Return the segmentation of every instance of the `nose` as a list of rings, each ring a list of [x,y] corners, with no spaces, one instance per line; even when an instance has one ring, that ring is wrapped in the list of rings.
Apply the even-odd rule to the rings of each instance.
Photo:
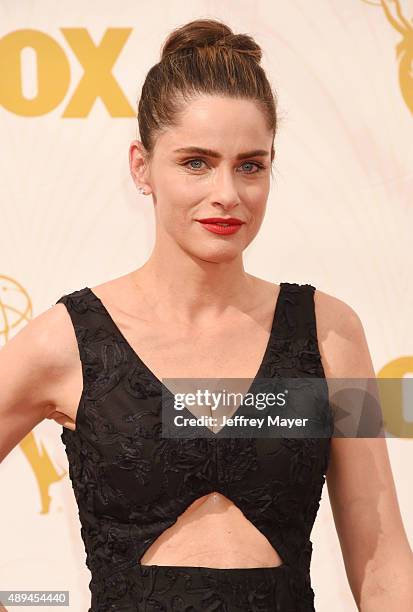
[[[223,169],[220,173],[218,170],[214,183],[214,187],[212,195],[212,203],[214,206],[221,207],[227,211],[231,210],[239,205],[240,202],[238,192],[232,172],[227,172]]]

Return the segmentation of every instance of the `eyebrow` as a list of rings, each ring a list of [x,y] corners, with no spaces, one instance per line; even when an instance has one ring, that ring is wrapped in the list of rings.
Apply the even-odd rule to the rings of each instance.
[[[199,154],[215,158],[222,158],[221,154],[213,150],[199,147],[195,146],[189,146],[180,148],[174,150],[174,153],[178,153]],[[238,160],[250,157],[262,157],[269,156],[268,151],[261,149],[257,149],[237,154],[236,159]]]

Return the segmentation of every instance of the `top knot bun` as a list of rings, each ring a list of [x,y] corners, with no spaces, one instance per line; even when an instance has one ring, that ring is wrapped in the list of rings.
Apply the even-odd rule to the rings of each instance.
[[[260,47],[249,35],[243,34],[234,34],[227,25],[216,20],[208,19],[203,19],[190,22],[172,31],[167,38],[162,48],[161,61],[170,56],[183,53],[196,49],[204,50],[213,48],[219,50],[226,50],[239,53],[249,57],[259,64],[262,57],[262,52]]]

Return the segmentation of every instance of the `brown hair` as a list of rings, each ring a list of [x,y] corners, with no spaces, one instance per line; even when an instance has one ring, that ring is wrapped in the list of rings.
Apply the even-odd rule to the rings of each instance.
[[[260,63],[262,52],[258,44],[248,34],[234,34],[227,25],[217,20],[209,19],[198,19],[179,27],[171,32],[164,43],[162,49],[161,60],[150,69],[143,85],[138,107],[138,120],[140,136],[149,158],[152,156],[156,138],[162,131],[177,124],[179,115],[183,109],[185,102],[199,94],[218,95],[253,100],[261,109],[265,116],[268,127],[272,131],[274,140],[277,126],[276,97]],[[272,143],[271,152],[271,163],[274,157],[274,148]]]

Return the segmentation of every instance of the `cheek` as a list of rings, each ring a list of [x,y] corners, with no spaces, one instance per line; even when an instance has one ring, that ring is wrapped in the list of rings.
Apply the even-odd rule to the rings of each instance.
[[[249,210],[249,215],[253,224],[253,225],[260,224],[264,218],[267,202],[267,198],[261,197],[250,203]]]
[[[199,212],[200,208],[206,208],[202,204],[205,200],[205,196],[201,194],[197,194],[194,188],[190,189],[180,188],[176,188],[172,190],[170,188],[164,197],[159,208],[160,214],[160,219],[164,225],[167,225],[169,229],[175,228],[176,232],[183,228],[188,229],[188,225],[197,223],[193,219],[199,217]]]
[[[183,204],[183,199],[172,199],[172,198],[157,205],[157,222],[171,234],[179,234],[188,229],[188,224],[190,224],[194,216],[196,216],[194,212],[190,207]]]

